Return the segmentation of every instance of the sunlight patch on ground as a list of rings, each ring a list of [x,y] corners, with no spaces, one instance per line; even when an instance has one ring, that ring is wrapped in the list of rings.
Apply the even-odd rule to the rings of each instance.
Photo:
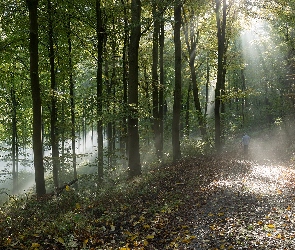
[[[220,187],[225,189],[229,189],[234,192],[247,192],[252,193],[256,195],[267,196],[277,195],[280,190],[284,186],[285,182],[284,178],[281,178],[284,172],[289,171],[285,167],[281,166],[265,165],[253,165],[249,173],[247,173],[243,176],[237,176],[233,177],[233,176],[223,179],[221,179],[212,183],[213,186]]]
[[[278,180],[279,177],[283,167],[279,166],[265,165],[257,165],[255,166],[254,166],[251,174],[255,176],[264,177],[262,178],[267,178],[270,180],[275,181],[273,180]]]

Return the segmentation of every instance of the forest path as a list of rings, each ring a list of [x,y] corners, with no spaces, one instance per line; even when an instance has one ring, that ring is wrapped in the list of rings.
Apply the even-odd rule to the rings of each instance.
[[[219,162],[219,168],[213,182],[210,183],[206,188],[208,196],[202,202],[197,204],[193,212],[194,232],[196,239],[189,249],[295,249],[295,223],[294,188],[295,172],[293,167],[262,159],[256,151],[255,158],[259,160],[231,159],[230,157]]]

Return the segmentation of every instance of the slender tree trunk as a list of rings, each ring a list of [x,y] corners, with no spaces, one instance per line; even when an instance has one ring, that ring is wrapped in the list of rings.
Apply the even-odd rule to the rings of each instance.
[[[111,166],[112,158],[113,149],[112,151],[113,130],[113,126],[112,121],[108,121],[106,129],[107,129],[107,139],[108,143],[107,146],[107,150],[108,166]],[[109,72],[109,66],[107,60],[105,63],[105,82],[107,94],[108,98],[107,99],[108,104],[106,105],[110,106],[112,101],[112,80],[108,80],[110,79]],[[111,114],[110,108],[108,112]]]
[[[172,135],[173,157],[174,162],[181,158],[180,141],[180,125],[181,103],[181,92],[182,88],[181,83],[182,85],[181,74],[181,41],[180,37],[181,23],[181,9],[182,7],[180,2],[176,0],[174,8],[174,18],[175,22],[174,33],[175,55],[175,80],[174,97],[173,112],[172,131]]]
[[[160,29],[159,16],[159,12],[157,9],[157,4],[154,0],[153,5],[153,17],[154,21],[153,40],[152,61],[152,88],[153,86],[152,94],[153,106],[152,110],[153,114],[153,123],[154,139],[156,154],[158,159],[162,158],[161,157],[161,147],[160,142],[161,138],[160,135],[159,102],[159,81],[158,72],[159,50],[159,35]]]
[[[41,102],[40,87],[38,69],[38,17],[37,13],[38,5],[38,0],[27,0],[28,10],[29,8],[30,32],[30,40],[29,44],[30,58],[30,69],[31,89],[33,104],[33,140],[34,162],[35,173],[36,191],[37,197],[40,197],[46,193],[44,174],[43,157],[42,132],[42,114],[41,109],[42,107]]]
[[[186,101],[185,118],[185,136],[187,136],[187,138],[190,134],[190,122],[188,121],[190,121],[189,117],[190,119],[190,105],[191,97],[190,99],[192,89],[192,85],[190,82],[188,87]]]
[[[131,21],[132,25],[130,38],[129,57],[129,75],[128,98],[129,113],[128,118],[128,159],[129,177],[132,178],[141,174],[141,167],[140,158],[139,143],[138,120],[138,57],[139,43],[141,35],[141,27],[140,23],[141,13],[141,0],[132,0],[131,5]]]
[[[123,89],[123,112],[121,134],[120,142],[121,154],[124,158],[126,157],[128,150],[127,141],[128,143],[127,136],[127,116],[128,96],[128,92],[127,94],[128,88],[128,53],[127,53],[129,45],[129,37],[128,20],[126,7],[124,1],[125,0],[121,0],[122,3],[124,7],[124,31],[123,52],[122,59],[123,67],[122,75]],[[126,162],[124,159],[124,163]]]
[[[185,37],[185,41],[186,43],[189,56],[189,64],[191,75],[192,87],[195,107],[199,124],[201,134],[204,138],[206,135],[206,124],[205,117],[202,110],[199,95],[199,89],[197,83],[197,75],[195,67],[196,52],[198,40],[198,33],[195,32],[196,28],[193,22],[191,22],[185,21],[184,29]],[[185,16],[185,12],[184,11],[184,17],[187,17]],[[195,13],[192,13],[192,17],[193,15]]]
[[[174,162],[181,158],[180,143],[180,123],[181,101],[181,79],[182,81],[181,74],[181,42],[180,38],[181,18],[181,5],[179,1],[175,1],[174,12],[175,27],[174,28],[174,35],[175,57],[175,76],[174,99],[173,109],[172,130],[172,136],[173,158]]]
[[[159,143],[159,155],[161,160],[163,157],[164,137],[164,34],[165,30],[164,28],[163,13],[161,14],[160,31],[159,43],[160,47],[159,63],[160,71],[160,79],[159,98],[159,134],[160,138]]]
[[[113,58],[112,62],[111,79],[109,89],[108,88],[110,98],[108,99],[111,101],[116,101],[112,98],[116,95],[116,72],[117,74],[116,65],[116,41],[113,41],[112,44],[112,50]],[[109,147],[110,155],[109,165],[112,166],[115,164],[116,156],[115,158],[116,148],[116,123],[113,119],[108,126],[109,131],[110,130],[109,134],[111,139],[109,142],[110,143]],[[114,23],[114,27],[115,29],[115,25]]]
[[[48,6],[47,4],[48,10],[48,27],[49,49],[50,70],[51,88],[51,139],[52,155],[53,177],[54,184],[55,188],[58,188],[59,184],[59,157],[58,133],[57,128],[57,88],[55,70],[55,53],[54,49],[53,28],[53,12],[51,2],[51,0],[48,0]]]
[[[97,161],[98,171],[98,177],[100,182],[103,178],[104,174],[103,167],[103,137],[102,106],[102,91],[103,87],[102,76],[103,51],[104,32],[102,23],[101,4],[101,0],[96,0],[96,16],[97,24],[96,28],[97,36],[97,87],[97,137],[98,157]]]
[[[225,75],[224,77],[225,71],[224,72],[225,65],[224,61],[225,53],[225,39],[226,17],[226,0],[223,0],[223,6],[221,9],[221,0],[216,0],[216,17],[217,27],[218,49],[218,58],[217,79],[215,91],[215,146],[216,150],[220,153],[222,144],[221,139],[222,132],[221,125],[221,108],[222,96],[224,92],[224,85]],[[220,17],[221,12],[222,16]]]
[[[205,118],[207,115],[208,110],[209,96],[209,90],[210,74],[209,59],[209,53],[207,54],[206,65],[206,84],[205,88],[206,94],[205,93],[206,98],[205,107]]]
[[[71,134],[72,154],[72,160],[74,176],[74,179],[77,179],[77,166],[76,145],[76,126],[75,105],[75,95],[74,88],[75,90],[73,75],[73,70],[72,53],[72,49],[71,28],[71,20],[69,15],[68,20],[68,31],[67,35],[68,39],[68,56],[69,78],[70,88],[69,90],[70,94],[70,98],[71,118]],[[78,183],[75,183],[75,187],[78,188]]]
[[[18,162],[18,152],[17,133],[17,116],[16,118],[17,105],[14,86],[11,90],[12,110],[12,166],[13,186],[13,193],[16,194],[18,193],[18,166],[17,168]]]

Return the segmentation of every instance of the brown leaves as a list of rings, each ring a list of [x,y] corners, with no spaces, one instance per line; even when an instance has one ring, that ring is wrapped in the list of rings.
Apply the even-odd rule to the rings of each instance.
[[[200,156],[195,158],[190,158],[176,164],[167,165],[152,169],[150,173],[139,178],[127,185],[119,184],[112,187],[102,195],[95,194],[97,198],[92,197],[90,188],[77,197],[74,191],[70,189],[57,200],[51,200],[46,205],[36,202],[25,204],[26,209],[12,210],[14,214],[9,214],[9,210],[0,213],[1,229],[1,244],[7,247],[14,247],[22,249],[56,249],[60,248],[115,249],[222,249],[254,249],[270,246],[283,246],[287,249],[294,248],[295,231],[293,226],[295,219],[292,194],[288,183],[293,179],[292,171],[286,171],[274,180],[267,176],[265,172],[256,164],[230,158]],[[58,208],[62,208],[62,212],[58,212]]]

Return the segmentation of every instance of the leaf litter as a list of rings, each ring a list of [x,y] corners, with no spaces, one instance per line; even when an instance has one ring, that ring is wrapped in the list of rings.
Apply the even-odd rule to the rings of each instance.
[[[153,249],[295,249],[295,223],[294,190],[295,172],[292,165],[280,165],[269,162],[263,164],[253,161],[239,159],[231,155],[215,156],[199,156],[183,160],[174,164],[168,164],[150,169],[148,173],[132,181],[126,186],[115,182],[108,192],[88,196],[84,193],[69,189],[56,199],[45,202],[30,200],[14,206],[0,208],[0,245],[7,249]]]

